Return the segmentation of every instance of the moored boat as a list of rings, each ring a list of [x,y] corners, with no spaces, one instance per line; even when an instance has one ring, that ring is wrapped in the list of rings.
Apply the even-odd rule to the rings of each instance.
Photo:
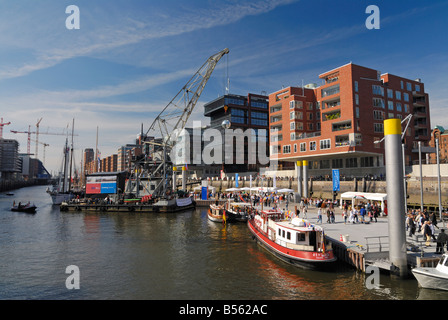
[[[20,212],[31,213],[35,213],[37,208],[34,204],[31,205],[29,201],[27,204],[23,205],[20,203],[16,205],[15,206],[15,202],[11,208],[11,211]]]
[[[235,215],[227,212],[224,205],[212,204],[211,204],[209,209],[207,213],[209,220],[216,222],[226,223],[229,222],[234,222],[237,220],[236,219]]]
[[[227,217],[233,217],[235,221],[244,222],[248,221],[250,212],[252,211],[252,207],[250,203],[246,202],[226,202],[225,205],[224,209]]]
[[[418,267],[411,270],[413,274],[422,288],[434,289],[443,290],[448,290],[448,255],[444,254],[435,268],[429,267]]]
[[[323,228],[300,218],[285,219],[284,214],[277,210],[265,210],[251,218],[247,223],[255,241],[278,258],[290,264],[308,269],[318,269],[329,266],[337,260],[334,254],[330,243],[326,240]]]

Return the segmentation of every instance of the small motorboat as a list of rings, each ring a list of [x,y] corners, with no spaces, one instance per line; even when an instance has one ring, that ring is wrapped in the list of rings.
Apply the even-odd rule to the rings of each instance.
[[[35,213],[37,208],[34,204],[32,206],[29,201],[28,203],[23,205],[20,203],[16,205],[14,202],[12,209],[11,207],[11,211],[20,212],[31,213]]]
[[[411,270],[413,274],[422,288],[434,289],[443,290],[448,290],[448,254],[443,254],[439,262],[435,268],[431,267],[418,267]]]

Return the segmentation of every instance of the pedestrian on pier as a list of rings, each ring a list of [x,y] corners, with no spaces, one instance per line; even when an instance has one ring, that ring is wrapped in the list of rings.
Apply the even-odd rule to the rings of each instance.
[[[318,214],[317,212],[318,218],[317,223],[320,223],[318,222],[322,223],[322,208],[319,207],[318,210]]]
[[[444,229],[441,229],[441,231],[438,236],[437,239],[436,254],[440,254],[444,253],[444,246],[446,245],[448,250],[448,235],[446,234]]]
[[[407,224],[409,232],[409,237],[411,237],[415,234],[416,228],[415,222],[412,215],[410,214],[407,219]]]
[[[431,226],[430,228],[430,223],[429,221],[425,221],[422,230],[422,232],[426,240],[425,245],[426,247],[430,246],[432,235]]]
[[[343,210],[342,215],[344,220],[344,224],[348,223],[347,222],[348,212],[348,208],[345,204]]]

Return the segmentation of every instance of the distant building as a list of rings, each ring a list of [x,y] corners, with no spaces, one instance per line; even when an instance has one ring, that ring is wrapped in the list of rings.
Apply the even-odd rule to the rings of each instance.
[[[0,167],[1,177],[6,179],[11,178],[17,175],[21,170],[21,161],[19,158],[18,148],[19,150],[19,144],[17,140],[9,139],[0,139]]]
[[[431,135],[430,147],[436,147],[436,139],[438,139],[439,147],[439,162],[442,163],[448,163],[448,130],[446,130],[441,126],[437,126],[432,130]],[[428,156],[430,157],[430,163],[434,165],[437,161],[437,157],[436,153],[432,153]]]

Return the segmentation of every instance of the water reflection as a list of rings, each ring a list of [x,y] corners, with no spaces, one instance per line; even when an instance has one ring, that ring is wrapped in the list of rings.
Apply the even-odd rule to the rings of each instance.
[[[429,299],[448,299],[448,293],[418,288],[416,280],[394,281],[388,276],[382,274],[379,289],[370,290],[365,287],[366,275],[345,267],[339,267],[333,272],[308,271],[284,263],[257,245],[251,238],[250,233],[244,223],[223,224],[209,221],[205,208],[174,214],[148,214],[120,212],[112,213],[61,213],[57,207],[51,206],[51,198],[46,199],[45,187],[35,187],[17,191],[17,198],[34,200],[39,208],[36,215],[15,214],[9,210],[14,199],[0,196],[0,246],[0,299],[177,299],[234,300],[242,299],[271,300],[318,300]],[[81,272],[81,290],[70,291],[65,288],[65,267],[72,264],[77,265]]]

